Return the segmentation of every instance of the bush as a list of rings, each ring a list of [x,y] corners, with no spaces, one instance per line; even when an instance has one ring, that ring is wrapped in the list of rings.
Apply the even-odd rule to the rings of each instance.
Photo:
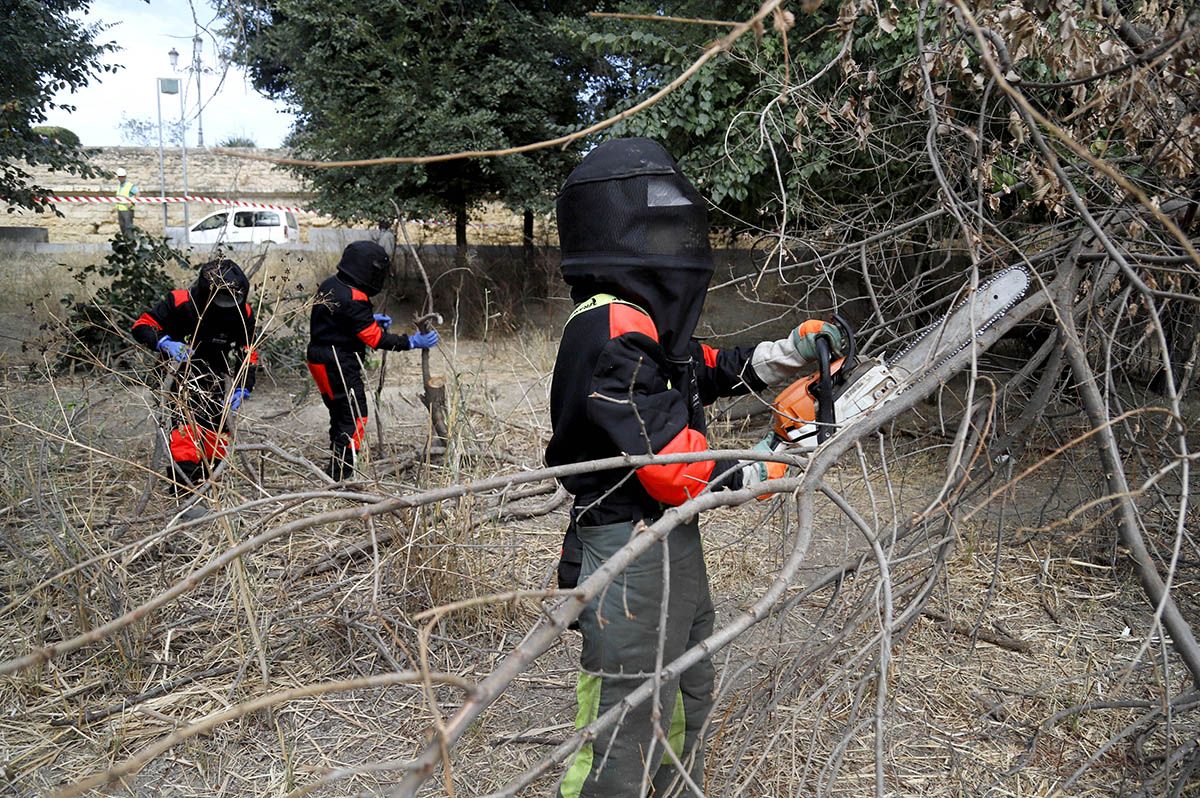
[[[253,139],[246,136],[229,136],[220,142],[217,146],[224,148],[256,148],[256,144]]]
[[[64,145],[77,148],[81,146],[81,142],[78,136],[72,131],[66,128],[57,126],[36,126],[31,128],[34,133],[56,141]]]
[[[60,300],[66,310],[68,341],[62,357],[63,365],[111,365],[130,345],[130,330],[137,317],[173,287],[173,281],[164,267],[173,262],[185,268],[191,267],[186,255],[170,246],[165,238],[156,238],[135,227],[130,236],[118,235],[112,239],[112,251],[102,263],[68,271],[83,290],[93,275],[112,280],[97,290],[91,299],[78,300],[75,294],[68,294]]]

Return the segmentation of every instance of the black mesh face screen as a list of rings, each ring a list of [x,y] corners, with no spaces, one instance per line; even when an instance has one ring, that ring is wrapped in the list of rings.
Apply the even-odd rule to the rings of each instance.
[[[660,144],[638,138],[607,141],[588,154],[567,180],[558,198],[557,210],[563,277],[575,294],[610,292],[644,306],[654,320],[668,356],[683,355],[699,315],[712,268],[705,203]]]
[[[597,263],[662,256],[670,260],[681,259],[681,267],[706,265],[710,257],[706,211],[701,199],[680,176],[637,176],[607,181],[595,181],[567,188],[560,196],[558,206],[559,232],[564,261]]]

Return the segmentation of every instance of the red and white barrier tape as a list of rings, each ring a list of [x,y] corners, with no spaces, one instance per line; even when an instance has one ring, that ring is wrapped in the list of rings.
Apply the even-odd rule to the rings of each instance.
[[[46,202],[60,204],[143,204],[147,205],[192,203],[284,211],[309,214],[318,212],[304,208],[269,204],[251,201],[193,195],[167,196],[134,195],[129,197],[107,196],[48,196],[40,198]],[[520,225],[476,222],[469,222],[468,227],[476,229],[486,229],[516,227]],[[451,226],[454,221],[411,219],[410,223],[427,226]]]
[[[213,205],[287,211],[301,213],[310,213],[307,209],[259,202],[193,195],[173,196],[148,196],[136,195],[128,197],[106,196],[49,196],[41,198],[47,202],[60,204],[145,204],[149,205],[186,203],[197,203]]]

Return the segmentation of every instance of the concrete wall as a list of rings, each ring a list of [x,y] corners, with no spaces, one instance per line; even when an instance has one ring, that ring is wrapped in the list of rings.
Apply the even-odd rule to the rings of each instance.
[[[305,207],[309,196],[303,183],[295,175],[270,163],[215,154],[212,150],[188,149],[187,156],[188,193],[288,206]],[[118,230],[114,205],[58,204],[59,216],[22,210],[0,214],[0,227],[37,227],[47,229],[50,243],[100,244],[111,238]],[[90,149],[92,163],[111,172],[123,166],[143,196],[183,194],[182,159],[179,148],[164,149],[163,170],[164,182],[160,183],[158,148],[111,147]],[[474,242],[492,244],[520,244],[522,219],[498,206],[489,206],[473,213],[469,238]],[[20,164],[33,175],[34,182],[52,195],[97,194],[111,195],[116,189],[116,180],[84,179],[79,176]],[[317,214],[298,214],[302,242],[333,246],[347,237],[339,234],[310,236],[310,231],[342,228],[330,218]],[[453,243],[453,226],[449,224],[411,225],[409,233],[420,243]],[[162,205],[135,205],[135,223],[152,234],[165,234]],[[181,228],[185,222],[183,204],[167,206],[167,228]],[[191,223],[218,208],[209,204],[189,203],[187,211]],[[535,225],[535,237],[547,241],[549,218],[540,218]],[[284,151],[256,149],[241,152],[269,155],[286,155]]]

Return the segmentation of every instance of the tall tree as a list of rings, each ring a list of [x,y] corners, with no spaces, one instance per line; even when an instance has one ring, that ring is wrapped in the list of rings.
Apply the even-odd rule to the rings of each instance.
[[[444,0],[381,0],[368,4],[351,0],[226,0],[219,5],[238,60],[247,66],[258,89],[293,106],[298,119],[287,143],[301,156],[328,160],[423,154],[506,147],[555,136],[578,125],[585,110],[585,56],[559,23],[564,16],[580,16],[585,2],[464,2]],[[545,206],[575,159],[569,152],[545,151],[516,157],[349,169],[298,169],[316,187],[318,207],[342,219],[386,219],[392,215],[391,199],[411,213],[449,212],[455,215],[458,244],[465,245],[468,211],[480,201],[495,197],[516,209]]]
[[[741,37],[731,52],[715,59],[683,86],[653,107],[610,128],[603,136],[641,135],[658,140],[676,157],[702,193],[725,214],[714,216],[715,223],[741,227],[742,220],[755,220],[774,209],[769,207],[779,190],[769,148],[763,146],[759,115],[744,112],[762,105],[760,98],[783,78],[785,43],[776,30]],[[714,40],[728,32],[728,27],[705,23],[745,21],[761,6],[759,0],[680,0],[667,6],[645,0],[627,0],[616,5],[618,12],[642,17],[595,19],[579,30],[583,48],[598,58],[591,84],[600,113],[611,114],[651,94],[686,69]],[[693,22],[651,19],[664,15]],[[786,162],[779,167],[785,174],[790,164]]]
[[[39,134],[32,129],[46,120],[48,111],[58,108],[73,110],[71,106],[54,102],[54,95],[63,90],[77,91],[99,73],[115,71],[116,66],[101,63],[101,57],[117,49],[114,43],[96,43],[96,38],[106,29],[104,24],[85,24],[78,18],[88,10],[92,0],[5,0],[0,5],[0,200],[10,206],[39,210],[50,206],[41,198],[43,193],[22,165],[46,165],[52,170],[92,177],[101,173],[87,162],[85,154],[66,140]]]

